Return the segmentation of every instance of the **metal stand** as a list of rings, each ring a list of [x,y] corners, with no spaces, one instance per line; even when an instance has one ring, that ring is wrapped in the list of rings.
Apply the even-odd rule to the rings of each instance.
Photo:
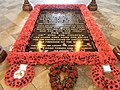
[[[90,4],[88,5],[88,9],[91,11],[96,11],[97,9],[97,7],[96,0],[92,0]]]
[[[33,9],[31,5],[28,0],[24,0],[24,2],[23,7],[22,7],[24,11],[31,11]]]

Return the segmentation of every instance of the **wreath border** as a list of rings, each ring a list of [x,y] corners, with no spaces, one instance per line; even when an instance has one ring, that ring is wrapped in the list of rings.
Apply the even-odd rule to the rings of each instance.
[[[112,50],[106,40],[99,27],[96,23],[92,16],[92,15],[88,9],[87,9],[86,5],[82,4],[50,4],[52,5],[46,4],[37,4],[34,9],[30,14],[30,15],[23,28],[14,45],[13,48],[12,52],[7,56],[6,61],[11,65],[13,65],[15,63],[20,64],[23,62],[31,65],[40,64],[53,64],[57,62],[58,61],[56,57],[57,55],[59,58],[59,60],[63,61],[65,60],[69,62],[73,62],[79,65],[84,64],[90,65],[93,64],[105,64],[109,63],[112,64],[117,63],[118,59],[115,56]],[[61,8],[72,9],[76,8],[80,10],[81,10],[83,16],[85,20],[87,26],[90,32],[93,39],[98,50],[98,52],[82,52],[74,53],[74,54],[70,52],[68,53],[60,52],[56,53],[58,52],[49,53],[51,52],[46,53],[34,52],[25,52],[25,49],[28,44],[29,39],[34,27],[36,21],[39,13],[40,13],[41,9],[46,9],[49,8]],[[65,59],[63,58],[65,55]],[[55,56],[52,55],[56,54],[55,55]],[[49,58],[52,57],[52,59]],[[44,61],[45,59],[45,63]],[[67,58],[68,57],[70,58]]]
[[[51,66],[49,76],[50,76],[50,80],[51,86],[53,90],[70,90],[68,89],[73,88],[75,83],[76,83],[78,76],[77,68],[71,63],[64,62],[61,62],[57,63],[52,65],[54,66]],[[62,72],[67,72],[65,73],[69,75],[65,76],[64,77],[64,78],[62,82],[60,80],[60,76],[58,75]]]
[[[25,86],[31,82],[33,80],[35,72],[34,73],[34,68],[32,66],[28,65],[26,69],[25,74],[21,79],[16,79],[14,78],[14,74],[20,67],[20,65],[19,64],[15,64],[11,66],[10,66],[8,70],[6,72],[4,76],[6,78],[4,78],[6,85],[10,86],[12,88],[21,88]]]
[[[97,66],[93,66],[91,70],[91,77],[94,83],[101,88],[103,88],[105,90],[120,90],[120,70],[117,66],[111,65],[110,66],[112,71],[109,73],[114,79],[111,79],[107,77],[104,75],[104,71],[102,65],[95,65]]]

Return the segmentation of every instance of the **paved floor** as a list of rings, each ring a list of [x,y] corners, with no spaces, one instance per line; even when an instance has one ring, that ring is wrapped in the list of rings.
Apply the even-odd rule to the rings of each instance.
[[[0,45],[2,45],[8,53],[9,48],[13,45],[23,26],[27,19],[29,15],[29,12],[26,12],[22,11],[22,6],[23,0],[0,0]],[[120,0],[97,0],[98,6],[98,11],[92,12],[94,18],[98,24],[106,38],[111,47],[112,48],[117,45],[120,44],[120,4]],[[48,74],[49,72],[49,66],[34,66],[35,70],[35,77],[32,82],[28,85],[21,89],[13,89],[8,86],[5,85],[4,80],[4,74],[6,70],[9,66],[4,62],[1,64],[0,65],[0,90],[3,88],[5,90],[50,90],[50,86]],[[89,77],[89,72],[91,68],[91,66],[77,66],[78,70],[79,76],[78,80],[74,88],[74,90],[101,90],[101,89],[94,85],[94,84],[90,78]],[[71,0],[73,1],[68,0],[64,3],[69,3],[67,2],[74,3],[85,3],[87,4],[89,2],[83,2],[83,0]],[[39,1],[39,3],[47,3],[47,1],[49,1],[51,4],[50,0],[40,0]],[[61,0],[59,1],[63,2]],[[36,0],[37,1],[38,3],[38,0]],[[120,65],[119,63],[118,65]]]

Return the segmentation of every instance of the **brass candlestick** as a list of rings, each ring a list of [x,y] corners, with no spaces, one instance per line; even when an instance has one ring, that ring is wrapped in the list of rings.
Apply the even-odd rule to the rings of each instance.
[[[96,11],[97,9],[97,5],[96,0],[92,0],[90,4],[88,5],[88,9],[91,11]]]
[[[24,0],[24,2],[23,7],[22,7],[24,11],[31,11],[33,9],[31,5],[28,0]]]

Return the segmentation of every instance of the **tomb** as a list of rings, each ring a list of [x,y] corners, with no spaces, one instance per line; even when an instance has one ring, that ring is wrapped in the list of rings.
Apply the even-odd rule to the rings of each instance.
[[[97,51],[97,49],[95,45],[91,35],[86,25],[85,21],[81,12],[79,9],[68,10],[66,9],[43,9],[39,14],[32,33],[30,37],[29,43],[26,48],[26,51],[31,51],[36,52],[41,51],[45,51],[49,52],[54,51],[76,51],[77,46],[79,49],[80,48],[79,50],[92,51]],[[81,43],[81,47],[80,44],[76,46],[77,43]],[[40,46],[37,45],[41,43],[41,46],[39,45]]]

